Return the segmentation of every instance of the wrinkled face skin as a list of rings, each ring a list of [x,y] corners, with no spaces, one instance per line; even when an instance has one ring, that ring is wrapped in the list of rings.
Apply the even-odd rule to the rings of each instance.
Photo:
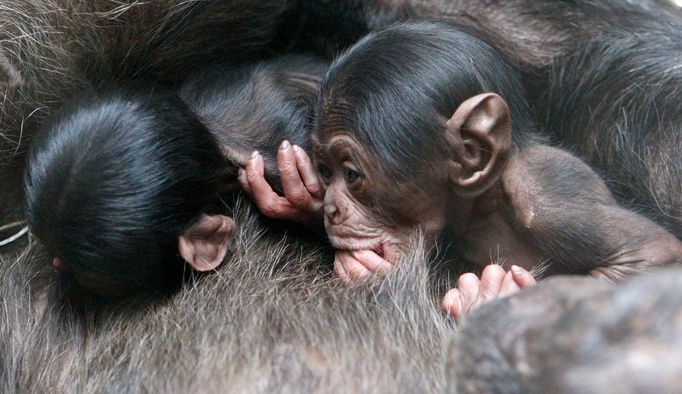
[[[430,179],[415,179],[412,185],[399,185],[383,171],[378,159],[369,149],[365,149],[349,132],[319,133],[313,140],[313,154],[319,177],[325,183],[324,216],[325,226],[329,239],[335,248],[341,250],[371,250],[390,262],[395,262],[418,230],[426,239],[426,247],[432,246],[446,223],[447,203],[447,181],[436,174]],[[411,166],[406,162],[405,171],[410,171]]]

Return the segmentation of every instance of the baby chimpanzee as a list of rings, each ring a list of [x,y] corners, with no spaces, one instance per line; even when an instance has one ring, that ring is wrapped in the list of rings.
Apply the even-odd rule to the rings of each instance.
[[[674,236],[644,217],[618,206],[597,174],[572,154],[543,144],[536,134],[518,75],[486,43],[444,24],[421,23],[400,25],[368,35],[337,59],[331,66],[322,85],[316,113],[317,124],[312,137],[314,162],[326,189],[323,204],[325,226],[331,243],[337,248],[335,271],[347,281],[385,270],[402,250],[415,230],[423,232],[429,246],[442,239],[455,245],[464,261],[482,268],[494,258],[524,264],[526,268],[546,263],[549,273],[587,274],[614,279],[655,266],[682,262],[682,245]],[[501,267],[485,269],[480,283],[475,274],[462,275],[458,291],[447,295],[444,307],[456,316],[482,301],[504,292],[505,274]],[[319,204],[302,204],[299,209],[318,209],[322,202],[308,197]],[[256,162],[247,164],[248,183],[252,179]]]
[[[121,295],[143,289],[176,286],[181,282],[184,265],[178,254],[196,271],[210,271],[222,263],[234,226],[232,219],[224,215],[224,199],[236,191],[238,170],[254,148],[273,156],[279,141],[287,138],[307,148],[313,105],[326,65],[316,59],[300,56],[288,56],[276,60],[243,67],[214,67],[195,76],[186,82],[178,95],[158,89],[107,86],[85,93],[68,104],[46,124],[32,145],[25,176],[27,217],[32,231],[54,257],[54,264],[72,272],[79,285],[104,295]],[[278,179],[276,160],[268,156],[266,176],[273,181]]]

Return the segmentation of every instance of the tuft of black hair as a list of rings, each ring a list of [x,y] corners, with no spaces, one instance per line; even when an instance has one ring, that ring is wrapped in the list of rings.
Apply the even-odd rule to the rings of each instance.
[[[145,287],[176,284],[179,280],[183,266],[177,255],[177,236],[200,215],[218,207],[221,175],[226,171],[226,164],[213,137],[177,96],[171,93],[118,86],[106,86],[84,93],[69,103],[50,119],[36,137],[29,155],[25,174],[26,212],[31,229],[52,255],[58,257],[81,285],[100,294],[120,294]]]

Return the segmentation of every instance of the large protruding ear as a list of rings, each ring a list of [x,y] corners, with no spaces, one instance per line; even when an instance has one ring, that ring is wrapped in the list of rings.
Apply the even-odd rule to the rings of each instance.
[[[219,266],[225,257],[229,240],[235,229],[235,222],[230,218],[223,215],[205,215],[205,214],[182,234],[178,236],[178,246],[180,254],[184,259],[194,270],[202,272],[213,270]]]
[[[456,193],[463,196],[476,196],[482,193],[498,180],[507,163],[508,156],[512,148],[511,131],[511,119],[508,107],[504,100],[495,93],[483,93],[468,99],[457,108],[454,114],[446,124],[447,139],[453,154],[449,159],[448,171],[450,180]]]

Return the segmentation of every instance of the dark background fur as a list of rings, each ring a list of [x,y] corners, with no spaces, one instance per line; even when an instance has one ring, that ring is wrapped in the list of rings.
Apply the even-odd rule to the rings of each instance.
[[[149,80],[174,87],[194,69],[213,61],[237,63],[293,51],[311,51],[328,58],[369,31],[401,20],[428,18],[446,20],[489,40],[523,75],[539,126],[553,141],[582,157],[608,178],[610,187],[620,202],[638,210],[682,237],[682,198],[679,193],[682,176],[682,161],[677,159],[682,136],[680,102],[676,88],[682,77],[682,70],[678,66],[682,49],[682,11],[666,0],[647,0],[635,2],[578,0],[574,1],[514,0],[501,2],[426,0],[279,0],[219,1],[175,0],[141,1],[5,0],[0,8],[0,148],[0,184],[11,186],[0,188],[0,218],[22,217],[20,179],[27,147],[37,126],[65,100],[86,87],[111,79]]]

